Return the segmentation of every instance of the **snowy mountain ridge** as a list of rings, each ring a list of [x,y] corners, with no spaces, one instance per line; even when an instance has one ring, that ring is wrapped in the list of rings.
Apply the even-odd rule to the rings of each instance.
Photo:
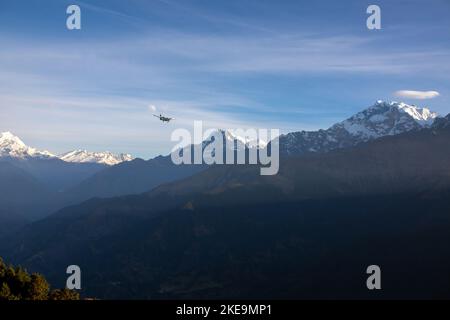
[[[134,160],[132,156],[128,154],[114,154],[110,152],[89,152],[85,150],[77,150],[65,153],[61,155],[56,155],[48,151],[40,151],[34,148],[27,146],[21,139],[10,132],[0,132],[0,158],[5,157],[20,159],[25,159],[34,158],[45,159],[58,158],[66,162],[81,163],[94,163],[103,164],[111,166],[126,161]]]
[[[280,136],[280,153],[284,155],[297,155],[309,152],[324,152],[336,149],[354,146],[360,143],[386,136],[398,134],[430,127],[438,117],[437,113],[433,112],[426,108],[422,108],[400,102],[385,102],[379,100],[373,105],[343,121],[335,124],[326,130],[293,132]],[[83,163],[97,163],[111,166],[126,161],[130,161],[134,159],[130,154],[114,154],[110,152],[91,152],[84,150],[75,150],[59,155],[55,155],[47,151],[40,151],[26,145],[16,136],[9,132],[2,132],[0,136],[0,157],[24,158],[58,158],[66,162]],[[225,143],[229,141],[235,141],[234,150],[257,148],[266,148],[267,142],[249,137],[244,137],[240,134],[229,130],[218,130],[202,142],[202,149],[206,148],[214,140],[218,132],[223,138]]]
[[[110,165],[114,165],[118,164],[122,162],[129,161],[133,160],[133,157],[129,154],[114,154],[108,151],[104,152],[91,152],[84,150],[75,150],[59,155],[60,159],[67,162],[84,163],[96,163]]]
[[[438,115],[426,108],[421,108],[400,102],[386,102],[379,100],[375,104],[343,121],[335,124],[326,130],[293,132],[280,137],[280,150],[282,154],[289,155],[302,154],[308,152],[324,152],[335,149],[353,146],[357,144],[385,136],[394,135],[415,130],[419,130],[431,126]]]
[[[45,158],[49,158],[56,157],[55,155],[47,151],[40,151],[34,148],[27,146],[21,139],[14,135],[10,132],[0,132],[0,157],[27,158],[25,157]]]

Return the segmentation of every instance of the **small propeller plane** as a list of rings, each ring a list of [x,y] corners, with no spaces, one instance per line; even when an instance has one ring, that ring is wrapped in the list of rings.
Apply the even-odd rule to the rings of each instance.
[[[160,114],[159,116],[154,114],[153,115],[163,122],[170,122],[170,121],[175,119],[173,118],[165,117]]]

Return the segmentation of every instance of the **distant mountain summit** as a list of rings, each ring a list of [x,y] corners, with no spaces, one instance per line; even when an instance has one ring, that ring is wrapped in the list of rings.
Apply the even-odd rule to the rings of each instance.
[[[247,148],[249,149],[254,148],[265,148],[267,144],[267,142],[257,137],[241,136],[231,130],[219,130],[219,133],[223,135],[226,144],[229,141],[236,141],[236,145],[235,147],[236,149]]]
[[[385,136],[389,136],[420,129],[431,126],[438,115],[426,108],[421,108],[400,102],[391,102],[377,101],[374,105],[362,111],[343,121],[336,124],[325,130],[293,132],[280,137],[280,152],[285,155],[294,155],[303,154],[309,152],[326,152],[335,149],[349,147],[365,142]]]
[[[126,161],[130,161],[134,159],[130,154],[114,154],[110,152],[91,152],[84,150],[76,150],[68,152],[58,156],[48,151],[40,151],[34,148],[27,146],[21,139],[10,132],[0,133],[0,158],[4,157],[16,159],[60,159],[66,162],[77,163],[94,163],[112,166]]]
[[[10,132],[2,132],[0,135],[0,157],[4,157],[21,158],[23,159],[32,157],[33,158],[51,158],[56,156],[47,151],[40,151],[34,148],[27,146],[21,139],[14,135]]]
[[[439,114],[426,109],[400,102],[391,102],[377,101],[375,104],[345,120],[335,124],[326,130],[293,132],[280,136],[280,152],[284,155],[297,155],[312,152],[325,152],[336,149],[349,147],[385,136],[389,136],[430,127]],[[96,163],[110,166],[135,159],[129,154],[114,154],[110,152],[92,152],[84,150],[75,150],[57,156],[47,151],[40,151],[25,145],[21,139],[9,132],[0,133],[0,157],[7,157],[24,159],[29,158],[58,158],[66,162],[75,163]],[[228,130],[218,130],[225,142],[234,140],[235,144],[233,149],[237,150],[266,147],[267,142],[260,140],[253,140],[248,137],[242,137]],[[203,141],[203,149],[214,140],[213,134]]]
[[[231,144],[233,151],[257,148],[264,148],[267,146],[267,142],[255,136],[248,136],[249,132],[244,131],[240,132],[234,130],[230,130],[218,129],[209,135],[202,143],[202,147],[203,149],[209,145],[214,141],[216,137],[222,137],[222,141],[225,147],[229,147]]]
[[[130,154],[114,154],[110,152],[91,152],[84,150],[75,150],[59,155],[60,159],[67,162],[84,163],[94,163],[105,164],[110,166],[118,164],[126,161],[130,161],[134,159]]]
[[[75,261],[82,261],[90,284],[85,294],[106,299],[205,299],[212,296],[227,299],[249,298],[261,299],[261,290],[267,292],[267,297],[302,298],[304,293],[315,294],[317,284],[328,295],[331,279],[346,279],[346,289],[342,292],[342,282],[337,283],[327,298],[361,298],[365,291],[358,277],[350,288],[347,284],[374,257],[392,269],[391,274],[403,274],[405,261],[416,261],[417,256],[423,257],[410,274],[422,280],[421,275],[437,275],[416,284],[412,297],[410,278],[395,283],[398,297],[425,298],[439,294],[448,299],[448,270],[450,266],[450,248],[437,244],[450,242],[450,205],[448,198],[450,187],[450,118],[439,118],[432,127],[369,141],[355,147],[323,153],[310,153],[303,156],[282,158],[279,174],[272,176],[261,176],[256,166],[211,166],[201,172],[180,178],[181,170],[201,166],[174,166],[167,156],[147,161],[139,159],[108,168],[97,174],[95,179],[79,187],[86,192],[110,189],[109,194],[119,194],[128,183],[127,191],[160,185],[147,193],[104,199],[95,199],[68,207],[0,241],[0,251],[10,261],[44,274],[55,284],[67,281],[62,270]],[[438,275],[428,261],[439,261]],[[318,270],[311,282],[311,270]],[[168,183],[167,175],[172,173],[172,182]],[[378,248],[389,248],[388,254]],[[386,298],[397,298],[390,292]],[[293,290],[286,295],[285,287]]]

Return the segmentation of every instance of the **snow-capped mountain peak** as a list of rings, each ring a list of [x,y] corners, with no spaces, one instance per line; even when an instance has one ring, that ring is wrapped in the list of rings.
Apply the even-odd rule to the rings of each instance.
[[[266,142],[252,134],[248,133],[244,131],[242,133],[240,132],[234,132],[231,130],[220,130],[225,137],[227,141],[236,141],[240,144],[247,147],[248,148],[265,148],[267,144],[267,142]],[[258,132],[253,132],[256,133]]]
[[[426,127],[432,124],[437,115],[426,108],[421,108],[400,102],[393,102],[389,103],[378,100],[376,104],[333,126],[329,130],[333,132],[337,132],[343,129],[351,135],[363,141],[388,135],[392,135]]]
[[[264,141],[256,136],[256,131],[254,135],[251,132],[230,130],[219,129],[214,131],[202,142],[203,148],[209,145],[218,136],[222,137],[225,148],[233,145],[232,149],[237,150],[249,149],[256,148],[264,148],[267,146],[267,142]]]
[[[2,132],[0,135],[0,157],[4,157],[19,158],[23,159],[31,157],[38,158],[51,158],[56,156],[47,151],[40,151],[34,148],[27,146],[21,139],[10,132]]]
[[[233,130],[216,129],[209,131],[207,136],[201,143],[202,152],[206,152],[203,155],[203,161],[210,157],[215,157],[216,153],[215,148],[219,146],[212,143],[217,139],[221,139],[222,141],[223,155],[227,152],[240,151],[252,149],[262,149],[266,147],[268,143],[256,136],[256,132],[252,132],[244,130]],[[192,153],[194,147],[201,145],[193,143],[172,151],[172,153],[181,156],[187,152]]]
[[[67,162],[84,163],[96,163],[108,165],[114,165],[118,164],[122,162],[134,160],[132,156],[128,154],[114,154],[108,151],[104,152],[90,152],[86,150],[75,150],[59,155],[60,159]]]
[[[430,111],[427,107],[421,108],[414,105],[409,105],[402,102],[398,102],[394,101],[389,103],[379,100],[372,106],[359,113],[365,114],[365,111],[380,111],[384,113],[388,112],[392,112],[394,110],[398,110],[399,112],[403,112],[407,114],[419,123],[425,126],[431,124],[438,115],[437,113]]]
[[[10,132],[2,132],[0,135],[0,158],[4,157],[20,159],[41,158],[41,159],[54,158],[58,158],[66,162],[85,163],[96,163],[108,165],[114,165],[126,161],[134,160],[132,156],[128,154],[114,154],[110,152],[89,152],[85,150],[76,150],[57,156],[48,151],[40,151],[34,148],[27,146],[21,139]]]
[[[398,107],[401,110],[405,112],[415,119],[418,123],[423,125],[426,126],[431,125],[434,121],[434,119],[438,117],[438,113],[432,112],[427,108],[421,108],[414,106],[408,105],[404,103],[400,103],[392,102],[391,104]]]
[[[309,132],[304,131],[291,133],[280,137],[280,144],[281,152],[285,154],[301,154],[307,152],[323,152],[340,148],[353,146],[360,143],[385,136],[398,134],[431,126],[438,115],[426,108],[421,108],[401,102],[386,102],[379,100],[373,105],[343,121],[331,126],[329,129]]]
[[[26,146],[21,139],[9,132],[4,132],[0,133],[0,145],[3,146],[7,144],[12,145],[16,145],[16,146],[21,148],[26,147]]]

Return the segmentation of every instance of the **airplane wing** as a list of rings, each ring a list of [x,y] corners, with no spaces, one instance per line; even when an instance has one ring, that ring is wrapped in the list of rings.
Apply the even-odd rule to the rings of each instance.
[[[160,116],[154,114],[152,115],[158,118],[160,118]]]

